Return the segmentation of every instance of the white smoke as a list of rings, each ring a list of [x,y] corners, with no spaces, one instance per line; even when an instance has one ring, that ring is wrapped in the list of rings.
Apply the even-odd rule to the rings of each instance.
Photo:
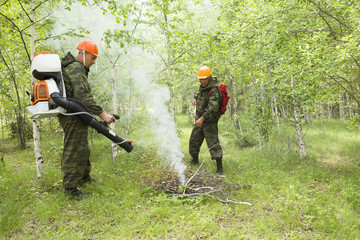
[[[155,145],[158,146],[158,153],[160,157],[167,160],[171,165],[171,166],[178,174],[179,179],[182,185],[185,184],[185,174],[186,166],[182,162],[184,155],[180,149],[180,140],[176,132],[176,125],[169,112],[167,103],[170,99],[169,89],[165,86],[152,82],[150,77],[151,75],[141,68],[136,68],[136,70],[133,74],[134,84],[136,87],[140,97],[141,97],[151,118],[150,124],[150,129],[156,141]]]

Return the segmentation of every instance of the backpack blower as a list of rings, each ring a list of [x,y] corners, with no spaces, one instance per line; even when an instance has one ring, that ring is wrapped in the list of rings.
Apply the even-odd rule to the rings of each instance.
[[[133,148],[132,141],[125,140],[118,136],[109,128],[105,122],[99,121],[88,111],[84,105],[76,101],[66,98],[66,91],[61,71],[61,63],[59,55],[48,52],[42,52],[35,55],[31,65],[31,73],[38,81],[33,87],[30,97],[32,105],[27,107],[27,110],[32,114],[30,119],[39,119],[57,116],[58,114],[69,115],[77,115],[83,123],[93,128],[103,135],[128,152],[132,152]],[[115,118],[119,119],[118,115],[114,115]]]

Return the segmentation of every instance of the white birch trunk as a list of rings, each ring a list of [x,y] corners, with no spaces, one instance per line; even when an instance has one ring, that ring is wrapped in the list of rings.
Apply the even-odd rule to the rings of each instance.
[[[132,84],[130,84],[129,92],[128,105],[129,107],[127,113],[127,119],[125,131],[125,139],[129,138],[128,137],[128,136],[130,129],[130,125],[132,117],[133,111],[135,110],[131,109],[131,105],[132,89]]]
[[[303,136],[301,120],[300,115],[300,108],[299,106],[295,106],[294,111],[295,121],[297,134],[298,136],[299,149],[300,153],[300,158],[303,158],[307,156],[307,153],[305,149],[305,145],[303,140]]]
[[[170,100],[170,110],[172,118],[174,121],[175,123],[175,113],[174,96],[173,89],[171,80],[171,76],[170,61],[170,50],[167,51],[169,51],[168,56],[168,61],[167,72],[169,88]]]
[[[259,124],[257,127],[258,132],[257,130],[258,138],[259,146],[261,153],[262,151],[262,144],[260,130]]]
[[[281,134],[280,125],[279,116],[276,99],[275,95],[273,95],[274,103],[274,108],[276,121],[277,125],[278,133]]]
[[[355,117],[355,113],[351,106],[351,100],[349,96],[347,95],[345,95],[346,103],[346,105],[349,107],[347,107],[350,119],[354,118]]]
[[[118,114],[117,111],[117,105],[116,86],[116,82],[115,71],[115,67],[113,63],[111,69],[112,88],[112,102],[113,114]],[[118,156],[117,148],[117,144],[113,143],[112,144],[112,161],[113,163],[117,162],[117,154]],[[115,123],[111,123],[110,127],[115,133]]]
[[[2,140],[2,147],[1,152],[2,150],[1,159],[3,166],[4,169],[5,167],[5,159],[4,161],[5,149],[4,150],[5,142],[4,133],[3,122],[4,124],[3,119],[3,113],[1,111],[1,107],[0,110],[0,122],[1,126]],[[4,103],[3,95],[2,98],[2,99]]]
[[[328,119],[331,119],[333,114],[332,105],[331,104],[327,104],[327,108],[328,110],[327,115],[328,113]]]
[[[341,120],[345,120],[345,111],[344,107],[345,105],[344,100],[341,93],[339,95],[339,112],[340,118]]]
[[[41,152],[41,145],[40,136],[39,121],[37,120],[32,120],[33,128],[34,151],[37,170],[37,178],[39,179],[43,177],[44,173],[44,164],[43,158]],[[35,12],[34,5],[33,1],[30,5],[30,13],[31,23],[32,23],[30,27],[30,41],[31,57],[32,59],[35,53],[35,42],[36,38],[35,35],[36,31],[35,26]],[[36,82],[36,80],[32,75],[31,77],[31,82],[33,86]]]
[[[169,86],[170,100],[170,105],[172,120],[173,118],[174,122],[176,121],[175,116],[175,112],[174,97],[173,88],[170,82]]]
[[[310,115],[309,113],[305,113],[304,115],[304,119],[306,124],[310,123],[311,120]]]
[[[320,105],[321,117],[323,122],[326,122],[325,111],[325,105],[321,102],[320,101]]]
[[[281,107],[281,114],[284,119],[288,119],[287,115],[287,111],[285,110],[288,110],[284,108],[283,103],[281,97],[280,100],[281,104],[282,102],[280,109]]]
[[[257,127],[257,131],[259,146],[261,153],[262,151],[262,144],[260,131],[260,127],[259,124],[260,124],[258,121]],[[253,74],[251,71],[251,83],[253,91],[255,91],[255,85],[254,83],[255,79]],[[259,98],[255,97],[255,103],[258,104],[258,99]]]
[[[166,34],[167,55],[167,62],[165,63],[167,66],[167,74],[168,80],[167,78],[169,88],[170,98],[170,112],[173,120],[176,122],[175,116],[175,112],[174,97],[172,84],[171,77],[172,76],[171,69],[171,53],[170,40],[168,35]],[[164,7],[163,11],[164,17],[164,21],[166,25],[166,32],[168,32],[168,17]],[[167,5],[166,8],[168,7]]]
[[[275,116],[274,103],[275,102],[271,101],[271,110],[272,118],[274,121],[276,117]]]
[[[307,156],[307,153],[305,149],[305,144],[304,144],[302,128],[300,113],[301,108],[298,106],[297,101],[295,95],[294,98],[294,111],[295,125],[298,137],[299,148],[300,154],[300,158],[303,158]],[[291,78],[291,82],[293,89],[294,87],[294,80],[295,79]]]

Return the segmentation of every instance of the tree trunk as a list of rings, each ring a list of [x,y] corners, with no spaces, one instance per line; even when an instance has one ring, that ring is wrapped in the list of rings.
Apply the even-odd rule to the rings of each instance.
[[[260,126],[260,122],[261,121],[257,120],[257,131],[259,146],[261,153],[262,151],[262,143],[261,139]],[[253,72],[251,72],[251,83],[253,91],[255,92],[255,78],[253,74]],[[256,95],[255,100],[256,105],[258,105],[258,98]]]
[[[166,5],[163,10],[164,20],[166,27],[166,34],[165,32],[166,38],[166,42],[167,58],[167,62],[165,62],[167,70],[167,82],[169,87],[170,99],[170,112],[173,120],[176,122],[175,115],[174,96],[171,78],[172,77],[171,68],[171,55],[170,38],[168,33],[169,31],[168,27],[169,23],[167,14],[165,9],[168,9],[168,4],[166,1]]]
[[[327,113],[328,117],[326,118],[331,119],[333,115],[333,106],[332,105],[328,103],[327,105],[326,103],[327,107],[327,111],[328,109]]]
[[[15,110],[16,116],[16,120],[17,126],[16,128],[20,149],[26,149],[25,129],[24,124],[25,124],[24,119],[22,115],[22,110],[21,103],[19,100],[19,109],[17,109]]]
[[[260,127],[261,126],[257,125],[257,130],[258,140],[259,144],[260,152],[262,152],[262,143],[260,131]]]
[[[326,110],[325,107],[326,109],[325,103],[324,105],[321,101],[320,104],[320,108],[322,121],[325,123],[326,121]]]
[[[307,110],[305,113],[304,111],[304,119],[306,124],[309,124],[311,120],[310,114],[309,114]]]
[[[274,107],[275,115],[277,127],[278,133],[281,134],[280,125],[279,116],[277,104],[276,98],[274,94],[273,93]]]
[[[301,110],[301,108],[298,103],[297,100],[296,96],[294,94],[293,99],[294,107],[294,111],[295,125],[298,137],[299,148],[300,154],[300,158],[303,158],[307,156],[307,153],[305,149],[305,145],[303,139],[303,134],[301,120],[300,114]],[[294,88],[294,80],[295,79],[291,78],[291,83],[293,90]]]
[[[188,111],[187,111],[189,107],[187,101],[186,95],[183,95],[182,97],[181,112],[183,114],[187,114]]]
[[[0,120],[1,126],[2,140],[1,159],[3,166],[4,169],[5,167],[5,162],[4,158],[5,152],[5,143],[4,132],[3,123],[4,125],[3,120],[3,114],[0,108]],[[3,101],[3,97],[2,95],[2,99]]]
[[[39,179],[43,177],[44,173],[44,164],[43,158],[41,152],[41,145],[40,136],[39,121],[37,120],[32,120],[33,128],[33,129],[34,151],[36,164],[37,166],[37,178]],[[30,5],[30,16],[31,20],[30,33],[30,43],[31,53],[31,57],[32,59],[35,53],[35,39],[35,12],[34,5],[33,1]],[[32,75],[31,80],[33,86],[36,82],[35,78]]]
[[[298,139],[300,154],[300,158],[303,158],[307,156],[307,153],[305,149],[305,145],[303,139],[303,134],[302,129],[301,118],[299,112],[300,114],[300,108],[299,106],[295,106],[294,111],[295,122],[297,134],[298,135]]]
[[[111,66],[111,71],[112,89],[112,104],[113,114],[118,114],[117,111],[117,105],[116,86],[116,80],[115,67],[113,63]],[[112,161],[113,163],[117,162],[117,154],[118,156],[117,148],[117,144],[116,144],[112,142],[111,144],[112,148]],[[115,133],[115,123],[111,123],[110,127]]]
[[[280,105],[279,109],[280,111],[280,116],[284,119],[288,119],[288,116],[287,118],[288,113],[287,113],[285,108],[284,107],[285,104],[284,103],[281,97],[279,97]]]
[[[174,99],[174,95],[173,90],[172,83],[169,83],[169,87],[170,99],[170,105],[172,120],[173,118],[174,122],[176,122],[175,113]]]
[[[341,120],[345,120],[345,110],[344,108],[345,104],[344,99],[341,93],[339,95],[339,117]]]
[[[230,88],[232,95],[230,99],[230,109],[232,125],[236,127],[240,130],[241,134],[243,132],[241,124],[239,120],[238,107],[238,99],[236,93],[237,91],[234,77],[228,72],[228,74],[230,78]]]
[[[130,125],[134,110],[134,109],[131,108],[132,89],[133,84],[130,84],[130,86],[129,91],[130,89],[128,103],[127,105],[129,106],[127,113],[127,120],[125,130],[125,139],[129,138],[128,137],[128,135],[130,131]]]

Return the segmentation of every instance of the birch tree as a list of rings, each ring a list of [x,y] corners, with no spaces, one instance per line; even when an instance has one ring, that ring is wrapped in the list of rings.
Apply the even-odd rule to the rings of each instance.
[[[41,142],[40,137],[39,120],[32,120],[33,130],[34,152],[35,156],[35,160],[37,168],[37,178],[39,179],[43,177],[44,173],[44,167],[43,163],[44,163],[41,151]],[[29,19],[31,24],[30,27],[30,52],[31,60],[32,60],[35,53],[36,43],[36,34],[35,36],[36,30],[35,26],[36,18],[35,20],[36,14],[36,7],[34,3],[34,1],[33,0],[30,4],[30,12]],[[33,86],[37,81],[32,75],[31,78],[31,85]]]

